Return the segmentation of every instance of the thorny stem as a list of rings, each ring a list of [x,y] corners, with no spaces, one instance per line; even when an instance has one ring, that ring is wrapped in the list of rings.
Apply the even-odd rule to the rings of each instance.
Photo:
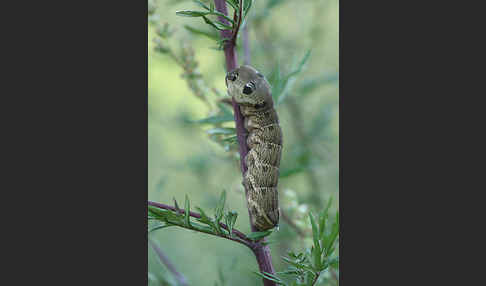
[[[155,252],[158,256],[160,260],[174,276],[180,285],[184,286],[188,286],[187,281],[187,280],[181,273],[177,271],[175,267],[170,261],[168,258],[158,246],[150,239],[149,238],[149,242]]]
[[[227,71],[231,71],[238,67],[237,56],[235,48],[237,35],[242,19],[242,1],[240,0],[239,18],[238,24],[235,31],[223,30],[221,32],[221,38],[233,39],[225,42],[224,49]],[[236,130],[239,146],[240,161],[242,174],[244,175],[247,170],[247,167],[244,160],[248,152],[248,147],[246,141],[247,132],[244,127],[243,117],[239,108],[233,97],[232,100],[232,104],[234,111]],[[252,249],[258,263],[260,272],[265,272],[275,274],[275,271],[273,267],[269,246],[261,243],[265,241],[265,238],[261,242],[256,243],[254,248]],[[215,6],[217,11],[225,15],[228,15],[227,11],[226,0],[214,0]],[[263,278],[263,282],[264,286],[276,286],[276,282]],[[230,23],[224,17],[218,16],[218,19],[224,24],[228,25]],[[256,229],[252,222],[252,217],[248,208],[250,219],[251,229],[254,233]],[[248,191],[245,187],[245,194],[248,198]]]

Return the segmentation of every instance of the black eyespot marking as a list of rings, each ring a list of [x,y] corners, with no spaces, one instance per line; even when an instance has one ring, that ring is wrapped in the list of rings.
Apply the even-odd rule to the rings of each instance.
[[[238,76],[238,73],[236,72],[231,72],[233,73],[229,73],[227,76],[227,79],[233,81],[235,81]]]
[[[247,83],[244,87],[242,92],[247,95],[251,94],[254,90],[255,88],[255,84],[251,81]]]
[[[257,72],[256,75],[262,78],[264,78],[264,77],[261,73]]]
[[[265,102],[261,104],[256,104],[254,107],[257,109],[264,108],[266,106]]]
[[[247,95],[251,94],[253,91],[248,85],[245,85],[244,90],[243,88],[243,93]]]

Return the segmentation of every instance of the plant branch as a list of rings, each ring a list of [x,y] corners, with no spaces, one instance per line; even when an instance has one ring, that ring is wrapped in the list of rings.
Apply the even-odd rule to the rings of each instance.
[[[248,247],[253,250],[255,247],[255,243],[243,233],[233,228],[232,233],[237,237],[235,238],[231,237],[224,234],[219,234],[204,232],[210,234],[220,237],[234,241],[242,244]],[[148,205],[154,206],[163,209],[170,210],[174,212],[179,212],[180,214],[184,214],[186,210],[182,209],[177,210],[175,207],[155,202],[148,201]],[[191,217],[198,218],[203,217],[198,213],[190,211],[189,214]],[[223,223],[219,223],[220,226],[229,232],[229,229],[227,225]],[[188,228],[192,230],[197,230],[192,228]]]
[[[241,23],[243,19],[242,18],[242,12],[243,0],[240,0],[239,3],[238,20],[236,28],[233,33],[232,38],[232,40],[231,40],[236,47],[236,45],[237,35],[239,31]],[[235,13],[236,15],[236,10]]]
[[[172,264],[168,258],[158,246],[150,239],[149,238],[149,242],[155,252],[158,256],[160,260],[174,276],[180,285],[184,286],[188,286],[187,281],[187,280],[181,273],[176,270],[174,265]]]

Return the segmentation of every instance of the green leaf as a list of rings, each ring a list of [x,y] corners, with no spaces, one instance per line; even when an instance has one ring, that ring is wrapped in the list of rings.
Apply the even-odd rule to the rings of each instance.
[[[219,224],[224,214],[224,210],[226,199],[226,192],[224,189],[220,197],[220,199],[216,207],[215,216],[215,225],[219,233],[223,233]]]
[[[319,250],[320,250],[319,238],[318,234],[319,234],[318,228],[315,222],[314,217],[312,213],[313,212],[309,212],[309,217],[312,228],[313,236],[314,247]]]
[[[272,230],[266,230],[268,231],[258,232],[253,232],[246,236],[250,239],[256,241],[261,239],[271,234],[272,232]]]
[[[196,208],[200,214],[201,216],[201,218],[197,219],[200,221],[207,224],[210,223],[211,223],[211,219],[207,216],[203,209],[199,208],[201,207],[196,207]]]
[[[282,257],[283,260],[289,264],[290,264],[299,269],[304,269],[304,264],[302,263],[297,262],[285,257]]]
[[[176,15],[180,16],[189,17],[206,17],[204,16],[210,14],[210,12],[197,11],[187,10],[186,10],[182,10],[180,11],[176,11]]]
[[[228,137],[220,140],[223,142],[227,142],[231,144],[236,143],[238,142],[237,137],[237,135],[232,136]]]
[[[277,242],[279,241],[273,240],[266,240],[268,241],[259,242],[263,245],[269,245]]]
[[[216,234],[218,233],[214,231],[214,229],[205,225],[204,225],[194,222],[191,223],[191,228],[192,228],[198,231],[207,233],[212,234]]]
[[[275,67],[272,72],[269,76],[268,79],[272,89],[272,96],[275,103],[280,95],[282,89],[283,83],[281,79],[280,64],[280,60],[278,59],[276,64]]]
[[[226,1],[236,12],[238,9],[239,5],[238,1],[232,0],[226,0]]]
[[[321,266],[321,256],[322,252],[319,239],[319,231],[314,219],[312,212],[309,212],[309,218],[311,223],[313,235],[313,238],[314,246],[311,251],[311,255],[314,261],[314,265],[318,270]]]
[[[244,15],[243,17],[245,18],[250,9],[252,5],[253,0],[245,0],[244,2],[243,15]]]
[[[331,233],[327,239],[326,242],[324,249],[326,250],[326,255],[330,255],[332,253],[330,248],[334,243],[339,233],[339,219],[337,215],[336,222],[333,223],[333,224]]]
[[[318,249],[317,249],[313,246],[311,249],[311,257],[313,261],[313,267],[315,271],[319,271],[320,270],[322,265],[321,264],[321,257],[322,252]]]
[[[166,213],[166,211],[154,206],[150,205],[148,205],[148,209],[149,213],[150,214],[158,218],[159,217],[164,216]]]
[[[222,30],[231,30],[234,29],[230,26],[228,26],[218,21],[213,21],[208,18],[207,17],[203,15],[203,19],[206,23],[210,25],[216,29],[221,31]]]
[[[213,116],[196,121],[193,123],[206,124],[211,124],[222,123],[227,122],[234,121],[234,116],[231,114],[224,114],[226,115],[221,115]]]
[[[220,110],[220,111],[222,114],[223,115],[227,115],[233,117],[231,118],[235,118],[233,116],[233,111],[225,104],[221,102],[218,102],[217,105]]]
[[[276,273],[276,274],[287,275],[293,275],[297,276],[302,275],[303,272],[301,270],[294,268],[286,270],[285,271],[277,272]]]
[[[307,286],[313,286],[313,282],[315,278],[316,274],[312,272],[306,272],[305,277],[305,281],[307,281]]]
[[[173,198],[174,204],[177,211],[177,213],[181,213],[181,209],[180,209],[176,200],[174,196]]]
[[[237,217],[238,214],[237,213],[233,211],[229,211],[225,216],[225,220],[226,224],[228,227],[228,231],[230,236],[232,237],[234,236],[233,232],[233,228],[235,224]]]
[[[226,202],[226,192],[227,191],[223,190],[220,196],[220,199],[217,205],[216,210],[216,217],[218,222],[220,221],[223,216],[225,204]]]
[[[234,128],[221,128],[217,127],[219,128],[213,128],[206,131],[207,134],[212,135],[227,135],[236,134],[236,129]]]
[[[281,84],[282,86],[280,90],[280,94],[278,94],[277,103],[277,105],[282,103],[284,99],[288,96],[289,92],[285,92],[286,90],[289,86],[290,79],[298,75],[302,70],[305,64],[309,58],[311,52],[312,51],[308,50],[301,61],[300,62],[297,68],[284,77],[282,81],[283,83]]]
[[[210,226],[215,233],[221,233],[221,229],[219,225],[216,223],[208,216],[206,214],[201,208],[197,207],[196,209],[200,212],[201,216],[202,217],[197,220],[199,221],[206,224]]]
[[[320,212],[319,219],[319,238],[321,241],[324,237],[327,219],[328,219],[328,211],[331,205],[333,199],[331,196],[330,198],[327,205],[325,209]]]
[[[212,10],[202,2],[198,0],[193,0],[193,2],[194,2],[205,9],[209,11]],[[212,2],[211,3],[212,5]]]
[[[279,284],[280,285],[286,285],[284,281],[283,281],[279,278],[278,277],[267,272],[264,272],[262,273],[254,271],[254,273],[261,277],[271,281],[273,281]]]
[[[190,216],[190,204],[189,199],[186,193],[185,200],[185,224],[187,227],[191,227]]]
[[[202,35],[214,40],[218,41],[220,38],[218,34],[216,33],[202,30],[186,25],[184,25],[184,28],[190,32],[197,35]]]
[[[235,24],[234,20],[230,18],[224,14],[217,11],[212,11],[209,15],[221,16],[222,17],[229,21],[232,25],[236,25]]]

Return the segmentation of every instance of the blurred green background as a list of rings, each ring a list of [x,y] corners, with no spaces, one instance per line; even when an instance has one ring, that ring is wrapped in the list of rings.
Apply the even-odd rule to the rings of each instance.
[[[273,78],[277,69],[284,75],[290,73],[310,49],[310,56],[301,72],[291,79],[285,90],[285,99],[277,108],[284,137],[284,143],[279,184],[279,198],[282,210],[301,228],[309,229],[307,211],[319,211],[333,197],[332,210],[336,212],[339,200],[338,193],[339,174],[338,167],[339,122],[338,75],[338,0],[278,1],[256,0],[248,16],[249,42],[251,49],[251,64],[269,79]],[[181,206],[187,193],[192,205],[210,210],[214,208],[222,190],[227,190],[227,207],[239,213],[236,228],[246,233],[250,232],[249,222],[238,159],[235,154],[233,145],[228,152],[219,144],[211,140],[206,132],[212,126],[190,123],[217,113],[217,101],[222,98],[209,90],[204,93],[206,101],[196,97],[181,74],[184,70],[167,54],[154,52],[155,25],[149,25],[148,76],[149,113],[148,118],[148,200],[172,205],[175,197]],[[253,254],[243,246],[230,241],[176,227],[168,227],[150,234],[179,271],[188,279],[189,285],[213,286],[225,279],[225,285],[261,285],[261,279],[251,272],[258,269]],[[214,40],[187,32],[184,25],[210,31],[201,19],[175,16],[176,10],[201,9],[191,1],[177,1],[161,0],[155,2],[158,8],[156,22],[169,24],[176,32],[163,42],[177,54],[184,46],[192,48],[205,84],[218,90],[226,97],[224,52],[211,48],[218,46]],[[273,261],[277,272],[284,267],[281,257],[290,249],[301,250],[312,243],[307,239],[300,239],[286,221],[281,220],[280,230],[270,236]],[[149,285],[164,285],[163,281],[174,282],[173,278],[149,247]],[[239,50],[239,64],[243,64],[243,51]]]

